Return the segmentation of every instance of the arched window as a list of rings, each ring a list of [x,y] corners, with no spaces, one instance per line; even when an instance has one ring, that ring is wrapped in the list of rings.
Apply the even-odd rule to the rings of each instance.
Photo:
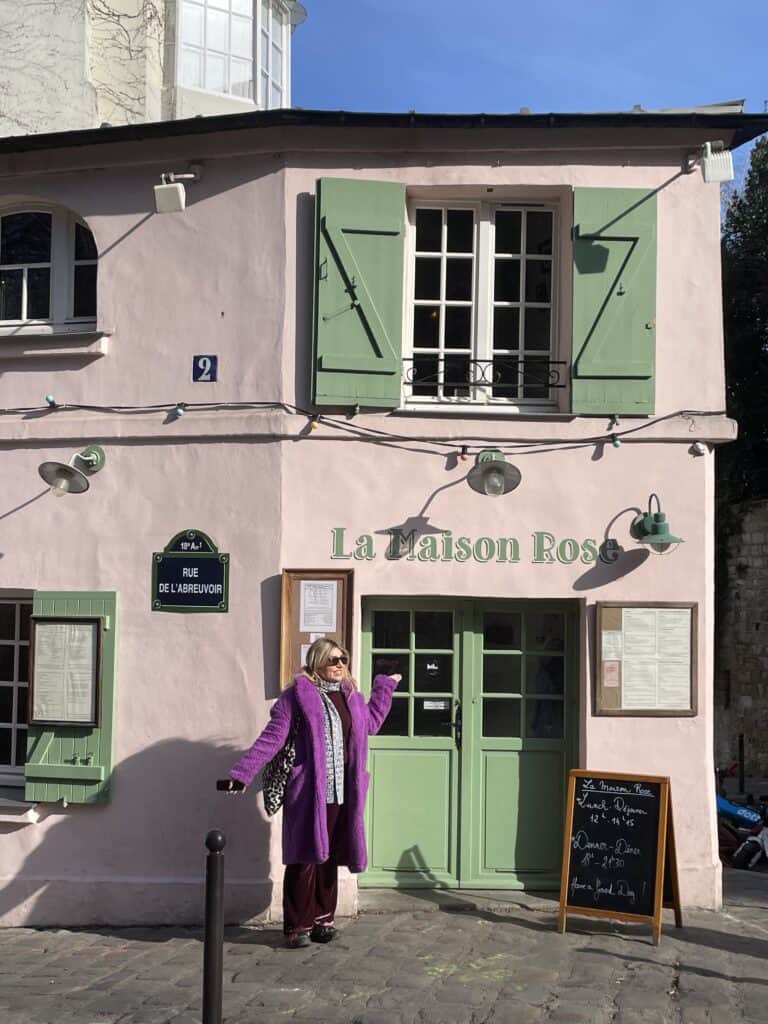
[[[51,333],[79,330],[96,323],[97,251],[93,236],[88,226],[68,210],[30,206],[0,209],[0,334],[23,334],[42,328]]]

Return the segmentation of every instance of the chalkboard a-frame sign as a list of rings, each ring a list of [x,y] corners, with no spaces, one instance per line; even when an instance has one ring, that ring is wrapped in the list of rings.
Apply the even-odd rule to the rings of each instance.
[[[682,927],[669,781],[668,777],[573,770],[569,775],[558,927],[564,933],[568,913],[652,924],[654,945],[660,941],[663,907],[674,908],[676,927]]]

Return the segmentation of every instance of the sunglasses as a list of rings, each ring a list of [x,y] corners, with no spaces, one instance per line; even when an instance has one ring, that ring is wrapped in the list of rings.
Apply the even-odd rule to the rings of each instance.
[[[347,656],[343,655],[339,656],[333,656],[328,659],[327,665],[335,667],[341,664],[345,666],[348,664],[349,660]]]

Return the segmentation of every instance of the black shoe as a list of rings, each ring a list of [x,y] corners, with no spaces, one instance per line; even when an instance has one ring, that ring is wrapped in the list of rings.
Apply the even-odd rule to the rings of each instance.
[[[315,925],[310,933],[310,937],[311,941],[319,943],[327,943],[333,940],[338,934],[337,928],[331,926]]]
[[[296,949],[309,947],[311,944],[309,932],[300,932],[298,933],[294,933],[286,937],[286,947],[290,949]]]

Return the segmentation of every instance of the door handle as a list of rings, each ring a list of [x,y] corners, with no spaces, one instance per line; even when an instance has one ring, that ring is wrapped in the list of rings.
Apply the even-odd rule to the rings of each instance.
[[[455,716],[452,725],[454,732],[455,743],[458,750],[461,750],[462,740],[462,705],[458,700],[456,703]]]

